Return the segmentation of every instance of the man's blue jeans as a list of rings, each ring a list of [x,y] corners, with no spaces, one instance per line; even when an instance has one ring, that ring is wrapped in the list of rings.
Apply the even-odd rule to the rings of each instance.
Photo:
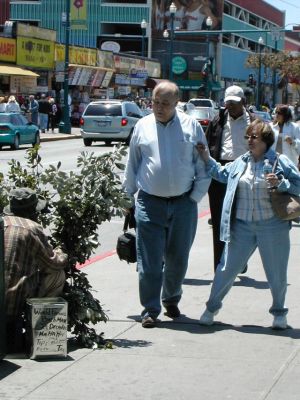
[[[47,130],[48,120],[48,114],[40,113],[39,114],[40,129],[44,131]]]
[[[197,203],[190,199],[188,194],[174,200],[169,200],[150,195],[142,191],[139,191],[136,206],[135,216],[137,225],[137,261],[139,276],[139,287],[140,301],[143,307],[142,316],[150,315],[155,318],[161,313],[161,290],[162,292],[162,301],[165,305],[170,304],[176,304],[180,301],[182,293],[182,284],[187,270],[189,253],[195,236],[197,225]]]
[[[271,291],[273,302],[269,312],[274,315],[284,315],[289,311],[284,306],[287,284],[287,270],[290,248],[289,229],[290,231],[290,222],[273,217],[267,220],[252,222],[248,222],[240,220],[234,220],[232,224],[231,237],[231,241],[226,244],[221,261],[216,271],[209,299],[207,303],[207,309],[212,312],[219,310],[222,306],[222,301],[231,288],[237,275],[240,273],[257,247],[259,250],[265,272]]]

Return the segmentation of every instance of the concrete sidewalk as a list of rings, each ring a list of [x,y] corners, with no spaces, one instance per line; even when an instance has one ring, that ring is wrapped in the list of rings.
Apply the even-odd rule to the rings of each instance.
[[[76,127],[72,127],[71,130],[71,134],[59,133],[58,128],[55,129],[53,134],[51,130],[47,131],[49,132],[44,133],[40,132],[40,136],[41,142],[55,141],[60,140],[68,140],[77,138],[81,138],[80,132],[80,128]]]
[[[141,308],[139,304],[137,274],[134,266],[121,262],[115,254],[90,265],[84,269],[100,301],[110,318],[107,324],[102,323],[96,326],[98,332],[104,332],[105,339],[111,339],[114,348],[105,350],[77,349],[70,348],[67,359],[47,361],[33,361],[20,356],[7,356],[0,364],[0,398],[4,400],[93,400],[97,399],[114,400],[152,399],[159,400],[181,400],[190,399],[221,400],[225,399],[244,400],[298,400],[300,391],[300,358],[299,349],[300,329],[299,238],[299,225],[291,230],[291,249],[287,305],[290,309],[288,321],[292,328],[282,331],[274,331],[270,328],[273,318],[267,313],[272,301],[257,251],[251,258],[247,274],[239,277],[216,319],[218,323],[211,327],[198,326],[198,320],[207,300],[213,276],[211,230],[208,224],[208,203],[206,197],[199,208],[200,217],[196,239],[191,252],[189,268],[184,285],[184,292],[180,307],[183,315],[174,322],[162,314],[160,324],[155,329],[143,329],[139,321]],[[121,232],[122,221],[118,220],[120,227]]]

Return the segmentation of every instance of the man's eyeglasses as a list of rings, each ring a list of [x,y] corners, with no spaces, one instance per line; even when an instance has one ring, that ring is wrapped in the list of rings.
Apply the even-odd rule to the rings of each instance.
[[[252,134],[254,135],[246,135],[243,137],[247,140],[252,139],[254,140],[259,138],[258,135]]]
[[[278,111],[276,111],[275,114],[282,115],[282,112]]]

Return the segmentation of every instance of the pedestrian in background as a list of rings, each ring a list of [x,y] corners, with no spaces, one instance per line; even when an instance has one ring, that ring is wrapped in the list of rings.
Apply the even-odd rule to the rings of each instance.
[[[204,164],[197,152],[195,145],[200,141],[206,143],[205,137],[200,124],[194,119],[184,113],[176,111],[176,106],[179,99],[179,90],[176,84],[169,81],[163,81],[153,89],[153,113],[146,116],[137,122],[131,141],[123,186],[127,194],[133,199],[134,194],[138,191],[135,207],[135,212],[137,239],[137,265],[139,276],[139,287],[140,301],[143,307],[142,314],[142,327],[151,328],[157,324],[157,318],[161,311],[161,298],[166,311],[166,315],[172,318],[180,317],[180,311],[178,306],[182,293],[182,285],[188,265],[189,252],[195,236],[197,225],[197,204],[206,193],[211,180],[205,172]]]
[[[32,123],[38,126],[38,120],[39,104],[37,100],[35,99],[34,95],[30,95],[29,98],[29,108],[28,108],[30,115],[30,119]]]
[[[20,113],[21,111],[20,107],[17,101],[16,100],[15,96],[11,95],[10,97],[9,95],[8,101],[6,105],[5,112],[9,113],[12,112]]]
[[[271,125],[275,135],[275,139],[274,144],[272,148],[277,152],[285,155],[298,167],[298,160],[300,153],[300,128],[298,124],[292,121],[293,118],[291,110],[288,105],[280,104],[276,106],[275,113],[275,118]]]
[[[49,105],[50,103],[51,110],[49,114],[49,119],[50,125],[49,123],[52,133],[54,133],[54,129],[56,128],[56,124],[57,120],[56,121],[57,115],[57,106],[55,103],[54,97],[49,99]]]
[[[5,112],[6,110],[6,106],[5,97],[1,96],[0,99],[0,112]]]
[[[214,118],[209,125],[206,132],[206,136],[208,144],[208,148],[212,157],[223,165],[230,161],[234,160],[238,157],[246,152],[248,148],[247,142],[244,138],[247,126],[251,123],[251,116],[244,106],[244,93],[242,88],[236,85],[226,88],[224,102],[226,107],[219,110],[219,115]],[[226,189],[226,183],[212,180],[208,193],[209,197],[213,235],[214,269],[215,271],[223,254],[224,244],[220,239],[220,226],[222,207]]]
[[[51,107],[48,100],[47,99],[45,94],[43,94],[42,93],[41,98],[38,103],[39,105],[39,118],[40,128],[42,133],[45,133],[45,131],[48,131],[48,123],[49,115],[51,111]]]
[[[269,312],[274,316],[272,328],[277,329],[285,329],[287,325],[286,315],[288,311],[284,306],[287,287],[287,270],[290,247],[289,233],[292,222],[279,219],[273,212],[270,195],[269,187],[275,187],[280,192],[286,192],[300,196],[300,176],[297,169],[291,161],[284,155],[279,156],[275,171],[265,176],[264,171],[265,159],[273,166],[278,156],[271,148],[274,142],[274,134],[270,124],[257,119],[248,126],[245,136],[249,146],[249,151],[232,162],[223,166],[210,157],[206,145],[198,145],[198,149],[206,164],[207,170],[210,175],[221,182],[227,183],[226,193],[223,205],[221,224],[221,238],[226,244],[222,259],[216,271],[206,309],[200,318],[200,324],[207,325],[213,324],[215,316],[222,306],[222,301],[231,288],[235,279],[256,249],[259,249],[266,276],[270,287],[273,301]]]

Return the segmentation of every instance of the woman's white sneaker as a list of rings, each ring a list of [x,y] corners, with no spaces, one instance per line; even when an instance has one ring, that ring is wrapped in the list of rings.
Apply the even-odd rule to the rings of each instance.
[[[218,311],[211,313],[207,308],[201,316],[199,322],[200,325],[203,325],[208,326],[213,325],[214,321],[214,316],[217,315]]]
[[[287,319],[285,315],[282,315],[278,316],[274,316],[272,327],[272,329],[282,330],[287,328]]]

